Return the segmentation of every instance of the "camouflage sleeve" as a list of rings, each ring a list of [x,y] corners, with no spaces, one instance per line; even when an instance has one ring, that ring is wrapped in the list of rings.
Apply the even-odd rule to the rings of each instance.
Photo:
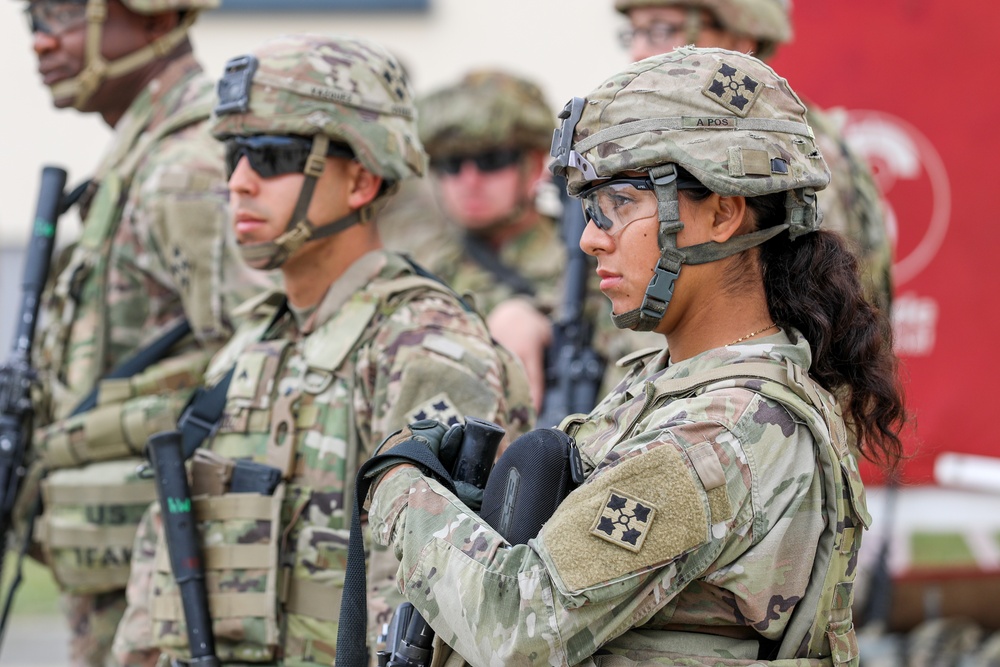
[[[500,356],[481,319],[462,310],[458,303],[442,294],[429,294],[409,302],[396,310],[379,327],[377,336],[359,361],[358,376],[364,378],[362,403],[368,406],[360,409],[359,427],[367,423],[371,446],[367,456],[387,436],[411,422],[421,419],[435,419],[444,423],[455,424],[468,415],[492,421],[506,428],[510,410],[507,404],[505,383],[506,371]]]
[[[791,456],[775,443],[785,441],[785,422],[764,428],[753,420],[774,406],[743,400],[744,416],[733,430],[708,421],[677,422],[656,413],[648,428],[619,444],[587,481],[567,498],[538,535],[526,545],[510,546],[442,487],[413,469],[404,469],[382,483],[375,492],[368,516],[374,540],[390,545],[401,560],[399,574],[403,592],[447,643],[473,665],[523,663],[523,656],[533,656],[531,664],[576,664],[629,630],[657,617],[658,623],[685,622],[692,608],[740,624],[740,615],[766,607],[762,627],[769,634],[782,632],[787,606],[773,615],[774,596],[793,600],[803,592],[811,567],[809,544],[816,544],[818,533],[786,529],[787,516],[817,509],[804,501],[803,484],[815,470],[807,434],[803,456]],[[777,553],[791,552],[802,555],[803,569],[773,563]],[[785,456],[758,481],[757,470],[778,459],[777,450]],[[763,553],[748,558],[749,547],[764,544]],[[769,540],[766,526],[781,526]],[[793,439],[803,437],[804,429],[792,428]],[[702,407],[681,401],[689,410]],[[754,460],[758,452],[767,460]]]

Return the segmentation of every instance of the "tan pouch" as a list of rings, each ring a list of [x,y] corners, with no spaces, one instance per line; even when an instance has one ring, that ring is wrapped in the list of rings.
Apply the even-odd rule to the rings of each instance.
[[[285,483],[280,483],[272,496],[244,493],[194,497],[194,510],[199,526],[210,614],[212,618],[217,657],[222,662],[274,662],[280,637],[277,599],[278,555],[281,532],[281,509],[285,494]],[[166,544],[161,532],[158,542],[151,613],[154,645],[178,659],[189,659],[187,636],[179,590],[171,572]]]
[[[127,583],[136,529],[145,511],[156,498],[154,480],[140,478],[136,472],[142,460],[136,458],[91,464],[80,468],[53,471],[41,482],[45,511],[35,525],[35,538],[41,545],[54,576],[64,591],[77,594],[91,594],[124,589]]]

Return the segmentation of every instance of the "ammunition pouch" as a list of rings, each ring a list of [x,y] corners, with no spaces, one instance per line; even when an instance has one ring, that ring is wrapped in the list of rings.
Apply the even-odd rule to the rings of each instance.
[[[41,485],[45,510],[36,523],[34,537],[39,542],[46,560],[62,590],[76,594],[92,594],[126,589],[136,530],[143,514],[156,497],[155,487],[152,480],[140,478],[136,471],[142,460],[133,458],[109,462],[96,463],[80,468],[54,471],[43,480]]]
[[[209,610],[211,616],[217,657],[222,662],[266,663],[275,661],[280,634],[277,603],[279,586],[279,546],[281,538],[281,510],[285,495],[285,484],[280,482],[271,495],[226,492],[218,495],[197,495],[192,500],[201,539]],[[158,532],[150,616],[153,628],[153,644],[176,658],[187,659],[190,655],[180,593],[171,571],[169,556],[161,527]]]
[[[210,352],[205,350],[198,350],[164,360],[144,371],[128,378],[102,380],[98,384],[98,403],[93,409],[58,421],[38,431],[34,439],[34,445],[48,470],[71,468],[95,462],[142,456],[145,443],[150,435],[175,428],[177,420],[195,386],[200,383]]]
[[[216,653],[220,662],[265,663],[277,661],[279,652],[285,665],[332,664],[344,575],[343,548],[349,531],[311,525],[304,527],[295,539],[294,552],[289,552],[283,539],[286,525],[282,521],[282,507],[288,505],[288,488],[275,467],[244,460],[233,460],[206,449],[197,449],[190,463],[191,492],[201,540],[209,610],[212,621]],[[165,539],[159,530],[151,608],[154,645],[176,658],[187,659],[189,650],[181,598],[170,565]]]

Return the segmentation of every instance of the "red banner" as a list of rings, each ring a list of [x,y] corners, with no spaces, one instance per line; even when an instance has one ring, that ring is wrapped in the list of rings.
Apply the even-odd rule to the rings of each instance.
[[[995,291],[1000,280],[1000,218],[988,198],[1000,190],[996,183],[1000,117],[1000,82],[994,52],[1000,24],[1000,4],[925,0],[840,0],[833,2],[799,0],[794,5],[795,42],[782,47],[772,64],[799,93],[824,108],[843,107],[844,133],[850,145],[869,159],[883,193],[896,246],[894,328],[913,423],[905,438],[909,458],[904,467],[905,482],[932,483],[935,457],[946,451],[1000,456],[1000,436],[987,417],[1000,411],[996,378],[1000,365],[990,350],[1000,331],[1000,315]],[[873,466],[863,470],[868,481],[880,481]]]

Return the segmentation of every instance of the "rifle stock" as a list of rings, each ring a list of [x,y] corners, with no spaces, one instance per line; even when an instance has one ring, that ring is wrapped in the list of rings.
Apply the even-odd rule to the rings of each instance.
[[[3,570],[8,537],[12,529],[14,508],[27,470],[26,458],[33,413],[31,390],[38,376],[30,363],[42,294],[50,268],[58,218],[63,209],[63,192],[67,178],[67,172],[59,167],[45,166],[42,171],[37,204],[23,274],[20,311],[15,322],[15,335],[11,353],[0,367],[0,541],[0,574]],[[2,639],[14,593],[20,583],[21,575],[19,567],[9,587],[0,624],[0,643]]]
[[[558,178],[563,206],[561,223],[567,255],[566,279],[560,316],[553,326],[553,339],[546,351],[546,384],[544,396],[536,428],[556,427],[568,414],[589,412],[596,405],[606,362],[592,347],[593,328],[584,313],[591,267],[589,258],[580,248],[580,240],[587,222],[580,204],[566,194],[564,181]]]

